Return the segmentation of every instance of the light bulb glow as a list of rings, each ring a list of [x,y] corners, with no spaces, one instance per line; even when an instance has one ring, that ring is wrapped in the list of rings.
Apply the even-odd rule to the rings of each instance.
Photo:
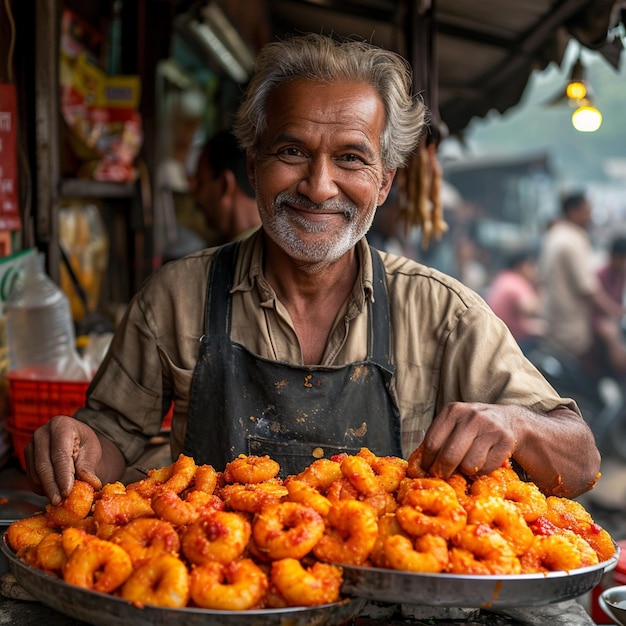
[[[600,128],[602,121],[602,116],[599,110],[592,106],[581,106],[572,113],[572,124],[577,131],[584,132],[595,132]]]
[[[580,100],[586,97],[587,93],[587,87],[583,82],[579,81],[571,81],[566,87],[566,94],[569,99],[576,100]]]

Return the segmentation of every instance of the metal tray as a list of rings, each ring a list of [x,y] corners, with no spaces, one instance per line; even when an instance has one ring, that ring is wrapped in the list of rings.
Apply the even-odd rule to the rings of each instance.
[[[542,574],[500,575],[481,576],[477,575],[434,574],[412,573],[386,569],[344,565],[342,593],[349,596],[359,597],[384,603],[482,609],[541,606],[575,598],[585,594],[597,585],[605,572],[615,567],[619,552],[616,545],[616,552],[612,558],[599,564],[566,572],[562,571]]]
[[[37,495],[32,492],[7,489],[0,489],[0,533],[4,532],[11,523],[20,519],[31,516],[43,510],[48,502],[47,498]],[[8,572],[9,568],[7,559],[0,553],[0,576]]]
[[[46,605],[64,614],[97,626],[182,626],[194,625],[209,626],[287,626],[337,626],[357,616],[365,604],[365,599],[348,598],[335,603],[314,607],[241,611],[216,611],[192,608],[172,609],[146,605],[143,609],[139,608],[120,598],[74,586],[28,565],[16,557],[7,543],[5,532],[0,547],[9,562],[10,569],[19,584],[34,597]]]

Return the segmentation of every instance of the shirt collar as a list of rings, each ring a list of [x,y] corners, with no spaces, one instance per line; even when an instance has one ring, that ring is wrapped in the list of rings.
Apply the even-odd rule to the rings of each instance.
[[[241,242],[236,271],[236,278],[232,291],[251,291],[256,284],[261,295],[262,302],[271,301],[274,297],[273,291],[265,279],[263,272],[263,261],[265,249],[263,229],[261,228]],[[352,317],[362,311],[368,297],[373,300],[373,273],[372,262],[369,245],[364,236],[356,245],[356,251],[359,262],[359,272],[348,306],[348,316]]]

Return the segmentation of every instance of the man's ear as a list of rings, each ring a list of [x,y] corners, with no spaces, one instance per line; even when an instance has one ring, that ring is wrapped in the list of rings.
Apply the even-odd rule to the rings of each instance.
[[[234,172],[231,170],[227,169],[222,172],[220,176],[221,180],[221,191],[222,195],[231,196],[231,197],[236,193],[237,187],[237,183]]]
[[[397,170],[393,169],[384,172],[381,187],[379,191],[378,198],[378,206],[382,205],[385,201],[388,195],[390,190]]]

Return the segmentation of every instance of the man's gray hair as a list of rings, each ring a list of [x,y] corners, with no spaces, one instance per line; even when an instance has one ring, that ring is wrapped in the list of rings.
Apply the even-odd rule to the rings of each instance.
[[[394,52],[385,50],[364,41],[348,40],[339,41],[327,36],[315,34],[304,34],[268,44],[260,50],[256,58],[254,71],[235,120],[234,131],[242,147],[252,153],[257,151],[266,128],[266,108],[269,95],[277,88],[297,78],[327,83],[346,82],[364,82],[375,88],[383,101],[386,113],[385,126],[380,140],[382,161],[386,170],[403,166],[420,139],[426,123],[426,108],[421,98],[412,94],[412,75],[410,67],[406,60]]]

